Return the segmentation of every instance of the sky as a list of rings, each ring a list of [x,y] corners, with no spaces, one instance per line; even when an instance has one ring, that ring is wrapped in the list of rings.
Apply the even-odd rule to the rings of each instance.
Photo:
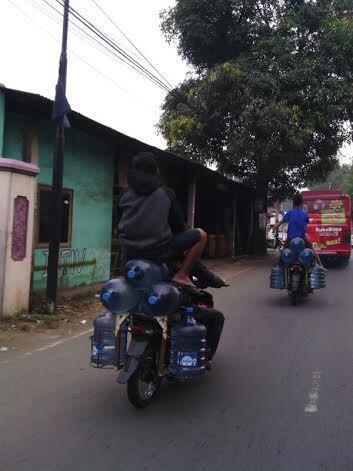
[[[68,39],[68,71],[67,94],[72,109],[88,117],[149,144],[164,148],[166,144],[156,128],[160,115],[165,93],[133,70],[110,55],[90,40],[85,39],[80,31],[71,26]],[[61,39],[61,21],[59,15],[49,7],[47,2],[61,10],[56,0],[0,0],[0,82],[7,87],[40,94],[53,100],[57,78]],[[174,4],[173,0],[71,0],[69,4],[122,46],[126,50],[137,53],[114,26],[105,18],[94,2],[98,3],[125,34],[143,53],[164,77],[174,86],[185,78],[188,67],[177,54],[176,45],[168,45],[160,29],[159,13]],[[353,144],[341,149],[341,162],[351,163],[353,159]]]
[[[68,68],[67,95],[72,109],[97,121],[135,138],[159,147],[165,147],[165,141],[157,132],[156,128],[160,115],[165,92],[110,55],[95,43],[84,38],[82,33],[71,27],[68,39]],[[58,65],[61,43],[61,21],[59,15],[47,5],[46,1],[62,11],[56,0],[0,0],[0,82],[7,87],[40,94],[53,100],[58,72]],[[168,45],[161,32],[159,15],[160,11],[174,5],[172,0],[96,0],[125,34],[143,53],[157,69],[174,86],[184,79],[187,71],[187,66],[178,55],[175,45]],[[124,48],[136,53],[132,47],[119,32],[103,15],[92,0],[71,0],[70,5],[78,11]]]

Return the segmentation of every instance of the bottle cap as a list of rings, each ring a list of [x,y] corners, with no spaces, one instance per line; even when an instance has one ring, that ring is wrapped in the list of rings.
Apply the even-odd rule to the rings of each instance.
[[[103,302],[104,300],[107,304],[109,302],[111,297],[111,293],[107,292],[104,292],[101,297]]]
[[[148,303],[152,305],[153,305],[157,304],[159,299],[158,296],[154,295],[151,295],[148,299]]]

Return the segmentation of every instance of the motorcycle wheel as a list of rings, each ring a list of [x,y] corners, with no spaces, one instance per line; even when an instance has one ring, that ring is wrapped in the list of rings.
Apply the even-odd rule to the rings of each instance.
[[[151,352],[147,351],[143,356],[136,370],[129,380],[127,386],[127,391],[129,402],[137,408],[142,409],[146,407],[151,403],[158,391],[161,383],[161,378],[157,375],[156,360],[156,356]]]
[[[298,293],[294,291],[290,293],[291,303],[294,306],[298,305],[297,304],[298,297]]]

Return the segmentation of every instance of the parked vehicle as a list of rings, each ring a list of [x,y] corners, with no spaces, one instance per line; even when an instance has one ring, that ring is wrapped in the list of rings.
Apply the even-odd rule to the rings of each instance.
[[[351,225],[352,221],[350,196],[345,194],[340,190],[322,190],[317,191],[303,191],[304,209],[308,212],[309,218],[309,223],[307,229],[308,234],[315,248],[321,257],[330,260],[339,260],[344,263],[348,264],[351,254],[352,245],[351,240]]]
[[[205,291],[196,292],[168,282],[168,271],[165,266],[159,266],[149,261],[133,261],[128,263],[125,272],[125,279],[110,280],[101,291],[102,304],[109,310],[94,320],[94,333],[92,337],[91,364],[97,367],[116,367],[119,371],[117,382],[121,384],[127,384],[127,393],[130,401],[136,408],[144,408],[150,404],[159,389],[163,379],[176,380],[186,380],[206,373],[208,366],[207,360],[209,348],[207,344],[207,328],[195,320],[196,312],[213,310],[213,297]]]
[[[283,249],[284,245],[284,233],[279,233],[279,231],[274,231],[271,227],[267,234],[267,248],[268,248],[280,251]]]
[[[323,268],[315,264],[314,255],[313,251],[305,246],[305,241],[300,238],[295,238],[290,241],[289,248],[284,248],[281,254],[279,263],[272,267],[270,279],[270,287],[274,289],[287,290],[289,294],[292,304],[296,305],[300,297],[308,296],[315,289],[323,288],[326,286],[325,273]]]

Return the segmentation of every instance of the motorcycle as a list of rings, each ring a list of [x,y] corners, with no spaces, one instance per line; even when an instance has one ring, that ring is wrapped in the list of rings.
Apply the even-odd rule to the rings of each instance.
[[[281,253],[279,262],[272,267],[270,279],[270,287],[274,289],[287,289],[292,305],[297,305],[299,297],[305,297],[314,292],[314,289],[321,289],[326,286],[326,282],[324,269],[316,264],[314,254],[312,250],[307,248],[304,240],[298,237],[291,240],[288,248],[284,248]]]
[[[94,333],[91,339],[91,364],[97,367],[112,366],[117,368],[119,372],[116,382],[127,385],[128,400],[137,408],[145,408],[153,401],[164,379],[171,381],[183,381],[206,373],[208,366],[209,345],[207,343],[207,327],[195,320],[202,313],[207,314],[214,311],[212,295],[203,290],[198,291],[170,283],[164,269],[148,261],[131,261],[125,270],[125,279],[110,280],[101,291],[102,304],[109,310],[94,320]]]

